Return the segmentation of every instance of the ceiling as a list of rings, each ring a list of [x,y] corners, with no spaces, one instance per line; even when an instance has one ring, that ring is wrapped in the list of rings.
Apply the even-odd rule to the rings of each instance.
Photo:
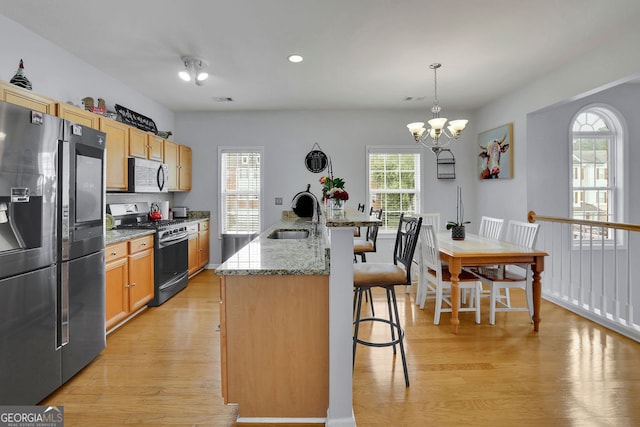
[[[428,112],[434,97],[433,73],[428,66],[436,61],[443,64],[438,73],[438,97],[444,113],[448,109],[475,109],[595,48],[605,44],[638,23],[640,16],[640,2],[636,0],[201,0],[112,0],[98,3],[84,0],[22,0],[0,2],[1,13],[173,111],[273,110],[282,109],[423,108]],[[183,55],[200,56],[208,61],[210,77],[203,87],[181,81],[177,76]],[[303,63],[290,64],[286,57],[293,53],[304,55]],[[233,101],[221,102],[216,99],[230,97]]]

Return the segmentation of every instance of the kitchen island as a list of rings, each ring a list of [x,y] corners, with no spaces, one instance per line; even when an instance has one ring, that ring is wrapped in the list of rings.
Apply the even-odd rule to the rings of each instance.
[[[258,423],[275,421],[317,423],[331,425],[354,425],[351,402],[351,355],[353,227],[371,225],[380,221],[358,212],[322,214],[318,237],[312,235],[310,218],[275,223],[220,266],[216,271],[221,277],[221,349],[222,393],[226,403],[239,405],[239,421]],[[310,237],[294,239],[271,239],[275,232],[284,230],[307,230]]]

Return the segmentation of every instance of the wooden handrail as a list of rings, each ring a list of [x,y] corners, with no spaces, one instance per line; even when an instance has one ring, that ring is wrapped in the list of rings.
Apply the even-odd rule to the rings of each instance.
[[[608,228],[640,232],[640,225],[636,224],[619,223],[604,221],[582,220],[569,218],[537,215],[534,211],[529,211],[528,216],[528,221],[531,223],[536,222],[536,220],[541,221],[557,222],[562,223],[576,224],[595,227]]]

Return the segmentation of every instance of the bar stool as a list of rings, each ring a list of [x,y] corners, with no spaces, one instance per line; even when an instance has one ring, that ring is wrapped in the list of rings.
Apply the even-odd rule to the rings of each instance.
[[[422,220],[421,218],[406,217],[401,213],[394,250],[393,262],[385,263],[360,263],[354,264],[354,297],[356,301],[353,340],[353,364],[355,368],[355,361],[357,344],[378,347],[392,346],[394,356],[396,352],[396,344],[400,347],[406,387],[409,387],[409,378],[403,341],[404,337],[404,331],[401,327],[395,290],[395,286],[404,286],[411,282],[411,269],[413,257],[417,243]],[[385,289],[387,298],[388,314],[388,319],[379,317],[361,317],[361,310],[363,297],[372,287],[380,287]],[[361,322],[381,322],[389,325],[390,329],[391,339],[385,342],[373,342],[358,338],[359,328]]]

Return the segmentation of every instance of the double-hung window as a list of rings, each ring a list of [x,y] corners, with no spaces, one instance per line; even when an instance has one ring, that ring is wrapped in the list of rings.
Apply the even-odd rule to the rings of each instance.
[[[261,160],[263,156],[263,149],[254,147],[249,148],[227,147],[219,147],[220,197],[219,205],[220,209],[220,226],[221,234],[250,234],[260,232],[261,224],[261,189],[262,177]]]
[[[370,205],[374,209],[383,208],[383,224],[380,228],[380,233],[396,233],[401,213],[414,214],[419,213],[420,205],[421,149],[412,147],[367,147],[367,176],[368,180],[367,195]]]
[[[622,136],[622,127],[616,113],[606,107],[592,106],[586,108],[577,114],[573,121],[571,135],[572,142],[571,161],[572,172],[571,187],[571,215],[573,219],[611,222],[622,221],[621,191],[622,187],[622,160],[621,150],[624,142]],[[592,240],[613,240],[613,230],[581,225],[573,225],[573,241]]]

